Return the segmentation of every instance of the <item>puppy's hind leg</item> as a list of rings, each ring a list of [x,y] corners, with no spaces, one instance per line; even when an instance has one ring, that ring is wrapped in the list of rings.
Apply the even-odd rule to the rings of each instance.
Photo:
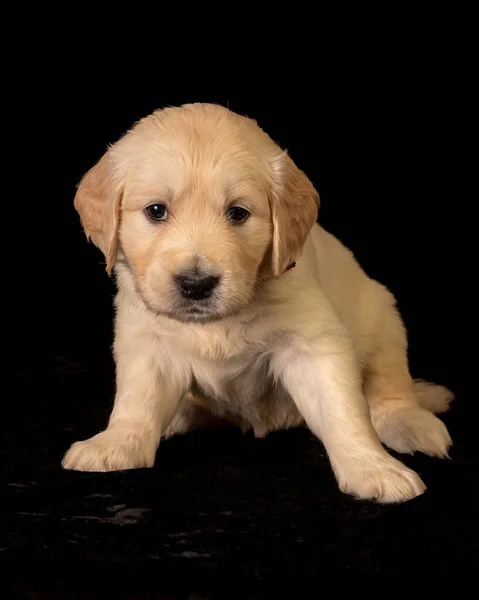
[[[367,368],[364,383],[364,392],[368,401],[372,422],[381,442],[397,452],[411,454],[418,451],[431,456],[447,457],[452,441],[444,423],[432,413],[445,411],[453,395],[445,388],[422,382],[413,382],[407,365],[406,335],[398,318],[395,332],[388,331],[379,338],[376,348]]]

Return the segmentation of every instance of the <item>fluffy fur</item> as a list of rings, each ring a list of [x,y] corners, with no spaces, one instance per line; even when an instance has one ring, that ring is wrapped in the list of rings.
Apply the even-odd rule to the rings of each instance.
[[[341,490],[360,498],[388,502],[406,501],[424,492],[425,486],[419,476],[389,454],[382,444],[402,453],[420,452],[446,458],[451,440],[445,425],[432,413],[445,411],[453,395],[446,388],[420,381],[413,382],[408,369],[406,332],[390,292],[364,273],[349,250],[316,223],[319,198],[310,180],[255,122],[216,105],[195,104],[158,111],[136,124],[83,178],[74,201],[86,233],[104,253],[108,272],[114,268],[118,287],[114,351],[117,368],[117,393],[107,430],[71,446],[63,460],[64,468],[85,471],[106,471],[153,466],[160,439],[225,420],[262,437],[274,430],[305,425],[322,440]],[[183,297],[177,277],[186,276],[217,277],[218,285],[206,299],[198,300]],[[168,217],[160,222],[151,222],[144,209],[154,203],[165,205]],[[241,206],[251,214],[243,223],[234,224],[227,216],[230,206]]]

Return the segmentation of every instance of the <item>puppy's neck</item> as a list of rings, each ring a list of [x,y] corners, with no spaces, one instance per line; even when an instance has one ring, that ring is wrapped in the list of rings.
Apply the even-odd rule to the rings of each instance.
[[[272,246],[266,252],[258,271],[258,283],[264,283],[271,280],[275,278],[273,271],[272,262]],[[296,260],[291,260],[286,268],[279,277],[296,266]]]

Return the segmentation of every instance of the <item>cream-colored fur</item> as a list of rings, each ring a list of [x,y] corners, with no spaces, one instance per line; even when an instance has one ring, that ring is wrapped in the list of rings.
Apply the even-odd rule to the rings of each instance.
[[[433,413],[446,410],[453,395],[445,388],[421,381],[413,382],[408,370],[406,332],[389,291],[364,273],[348,249],[316,223],[319,198],[308,178],[278,146],[252,121],[217,105],[194,104],[158,111],[144,119],[114,145],[80,183],[75,202],[87,234],[104,253],[108,272],[114,268],[118,286],[114,352],[117,368],[117,396],[107,429],[90,439],[73,444],[63,459],[64,468],[88,471],[109,471],[153,466],[160,440],[224,419],[261,437],[276,429],[307,425],[323,442],[341,490],[360,498],[388,502],[404,501],[423,493],[426,487],[417,474],[387,453],[381,443],[399,452],[447,456],[451,440],[446,427]],[[177,276],[185,273],[213,275],[220,283],[205,300],[187,300],[179,293]],[[166,206],[167,216],[162,222],[151,222],[144,209],[154,203]],[[227,217],[230,206],[246,208],[251,215],[242,223],[235,224]],[[286,269],[295,260],[296,268]]]

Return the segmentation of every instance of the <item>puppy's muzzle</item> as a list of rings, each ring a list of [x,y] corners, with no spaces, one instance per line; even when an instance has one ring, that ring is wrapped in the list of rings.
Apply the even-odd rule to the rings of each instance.
[[[188,274],[180,274],[175,277],[177,285],[181,294],[185,299],[199,301],[207,299],[211,296],[214,290],[218,285],[220,278],[216,276],[192,273]]]

